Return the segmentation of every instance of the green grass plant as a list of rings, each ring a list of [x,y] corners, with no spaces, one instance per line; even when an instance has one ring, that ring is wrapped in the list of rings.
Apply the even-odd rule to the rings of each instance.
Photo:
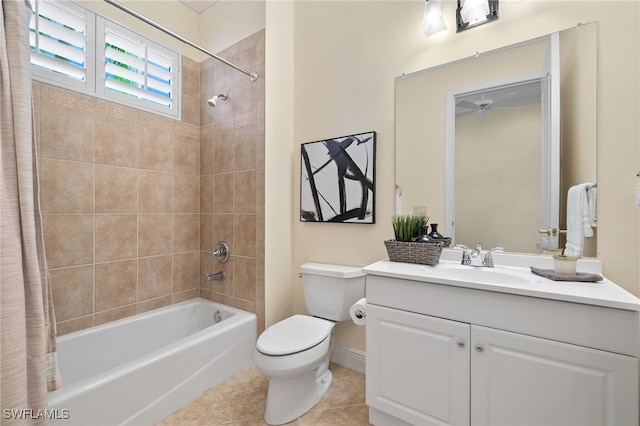
[[[421,234],[421,227],[428,224],[429,217],[420,215],[404,215],[402,216],[394,216],[392,220],[393,227],[396,241],[410,242]]]

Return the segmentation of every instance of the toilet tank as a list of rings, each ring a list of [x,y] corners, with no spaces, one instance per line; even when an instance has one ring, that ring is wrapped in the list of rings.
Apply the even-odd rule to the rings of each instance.
[[[304,263],[300,268],[307,311],[314,316],[335,321],[343,321],[350,320],[349,307],[365,295],[365,273],[358,267],[317,263]]]

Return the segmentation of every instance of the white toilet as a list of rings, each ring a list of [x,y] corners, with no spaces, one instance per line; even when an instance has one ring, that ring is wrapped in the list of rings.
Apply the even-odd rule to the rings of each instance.
[[[264,421],[272,426],[287,423],[301,416],[315,406],[326,393],[332,383],[332,375],[328,367],[330,359],[335,343],[332,333],[335,322],[350,320],[349,307],[365,295],[365,275],[360,268],[345,266],[314,263],[304,263],[300,268],[307,310],[311,316],[303,315],[295,315],[279,322],[266,329],[258,338],[254,355],[254,362],[258,370],[270,379]]]

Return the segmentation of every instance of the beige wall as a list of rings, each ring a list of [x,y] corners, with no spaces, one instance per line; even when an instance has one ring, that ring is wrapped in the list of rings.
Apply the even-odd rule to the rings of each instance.
[[[198,296],[199,270],[198,236],[199,228],[199,70],[196,61],[183,58],[183,118],[181,122],[42,83],[33,83],[38,141],[44,237],[59,335]]]
[[[200,296],[258,314],[258,330],[264,327],[265,298],[264,291],[264,258],[265,210],[264,181],[265,160],[264,139],[264,79],[252,82],[242,74],[211,58],[200,64],[200,121],[201,125],[200,148],[200,261]],[[235,63],[242,63],[263,75],[264,65],[264,29],[219,53]],[[227,263],[211,262],[212,253],[218,240],[229,243],[231,256]],[[207,275],[221,270],[226,272],[226,280],[206,283],[202,280]],[[228,101],[219,100],[215,109],[205,103],[212,95],[228,92]]]
[[[273,268],[291,268],[289,283],[276,280],[267,272],[266,291],[279,291],[298,281],[296,267],[306,261],[333,262],[362,266],[387,256],[381,241],[391,236],[390,223],[394,201],[394,79],[401,74],[422,69],[574,26],[579,22],[599,21],[598,138],[599,232],[599,257],[603,262],[605,275],[635,294],[639,294],[640,223],[638,209],[632,202],[640,156],[638,145],[640,133],[637,117],[640,113],[639,58],[640,45],[637,24],[640,15],[638,3],[629,1],[534,1],[502,2],[498,21],[456,35],[453,23],[455,1],[444,1],[443,5],[449,28],[444,32],[425,39],[419,28],[424,3],[420,1],[361,2],[295,2],[292,18],[288,9],[280,13],[267,2],[267,47],[286,56],[288,45],[278,50],[276,43],[283,40],[269,40],[270,28],[279,24],[278,19],[294,28],[293,72],[294,106],[292,111],[284,111],[285,119],[293,118],[294,131],[290,138],[294,153],[293,159],[287,156],[266,165],[267,198],[270,191],[270,167],[294,167],[292,181],[293,253],[291,265],[283,258]],[[299,145],[304,142],[369,130],[378,131],[377,173],[376,178],[377,223],[370,226],[356,225],[300,224],[296,218],[299,201]],[[339,343],[364,349],[364,329],[345,324],[338,328]],[[298,285],[294,285],[294,311],[305,311],[302,292]],[[267,248],[289,245],[269,238],[271,225],[267,222]],[[267,114],[267,142],[271,125],[281,118]],[[267,91],[267,111],[276,95]]]
[[[264,328],[264,80],[253,83],[242,74],[212,59],[199,63],[183,56],[182,67],[182,122],[166,118],[38,82],[34,83],[39,150],[42,209],[46,249],[59,334],[71,332],[195,297],[200,296],[258,314],[259,329]],[[220,52],[232,60],[264,73],[264,31],[260,31]],[[231,259],[223,265],[210,263],[214,244],[221,239],[230,243]],[[227,275],[223,282],[204,283],[204,276],[223,269]],[[205,104],[211,95],[229,93],[228,101],[220,101],[215,109]]]

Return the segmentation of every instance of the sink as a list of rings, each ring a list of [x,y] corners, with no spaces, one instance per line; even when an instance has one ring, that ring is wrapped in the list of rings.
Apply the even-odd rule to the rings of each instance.
[[[442,262],[431,268],[425,267],[423,268],[429,276],[446,280],[497,285],[522,285],[531,283],[531,274],[528,269],[518,268],[494,267],[495,268],[476,267],[454,263]]]

